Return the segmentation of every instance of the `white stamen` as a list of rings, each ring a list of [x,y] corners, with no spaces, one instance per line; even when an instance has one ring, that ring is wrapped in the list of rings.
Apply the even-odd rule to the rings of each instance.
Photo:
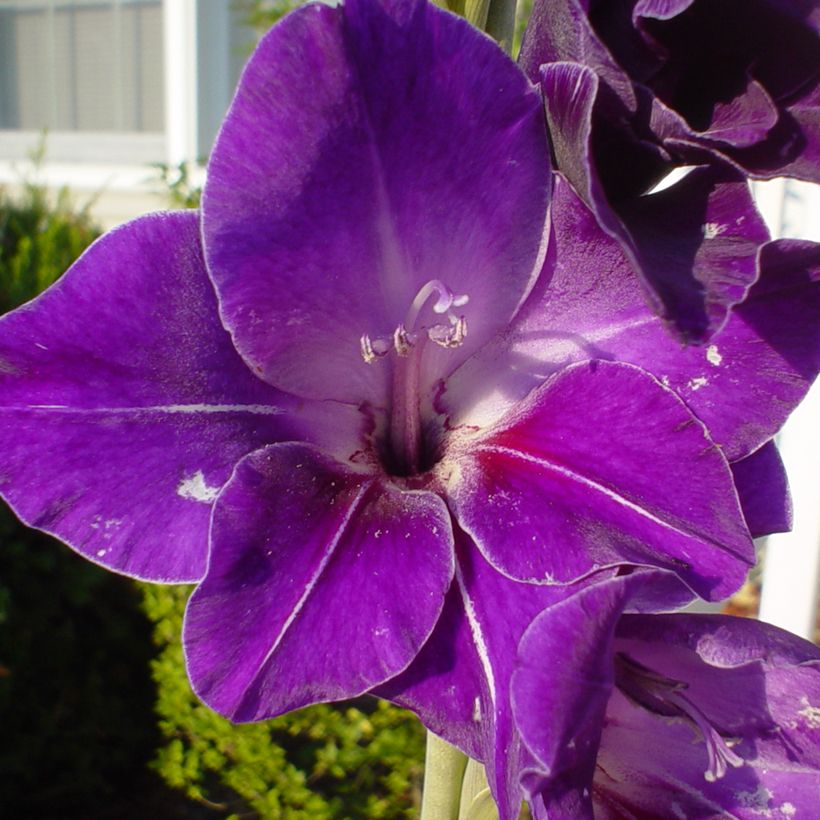
[[[439,279],[429,281],[419,289],[408,310],[404,322],[397,326],[389,340],[381,337],[373,338],[368,334],[360,336],[360,350],[363,360],[369,365],[386,355],[392,347],[398,356],[407,357],[418,342],[422,333],[439,346],[453,348],[460,346],[466,337],[467,326],[465,317],[454,313],[452,308],[465,306],[469,301],[469,296],[465,294],[456,294]],[[446,314],[449,325],[438,324],[417,326],[419,316],[427,303],[434,294],[437,298],[431,307],[434,313]]]
[[[417,338],[415,334],[410,334],[404,325],[399,325],[394,332],[393,339],[393,345],[396,351],[399,356],[407,356],[412,349]]]
[[[360,340],[362,357],[366,363],[370,364],[380,358],[384,357],[389,352],[390,344],[384,340],[380,338],[373,340],[365,333]]]
[[[444,348],[454,348],[460,346],[463,342],[467,332],[467,325],[465,317],[459,317],[454,324],[449,326],[437,325],[432,327],[427,330],[427,334],[431,341]]]

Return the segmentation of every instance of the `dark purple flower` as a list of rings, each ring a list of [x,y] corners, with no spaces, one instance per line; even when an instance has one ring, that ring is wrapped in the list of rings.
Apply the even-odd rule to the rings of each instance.
[[[535,4],[521,51],[520,64],[533,81],[542,83],[558,167],[595,212],[604,228],[621,241],[642,275],[651,302],[683,339],[705,340],[721,327],[731,306],[738,303],[755,278],[754,246],[759,236],[752,226],[745,174],[761,177],[791,175],[820,182],[820,8],[815,2],[760,0],[649,0],[605,2],[590,0],[545,0]],[[735,243],[732,278],[698,264],[700,253],[713,240]],[[643,195],[674,166],[704,163],[713,167],[653,198],[657,211]],[[667,234],[673,229],[680,252],[671,268],[667,264],[671,249]],[[747,243],[746,266],[740,265],[739,241]],[[728,218],[715,219],[710,212],[719,207]],[[693,313],[688,303],[700,303],[700,312]]]
[[[621,615],[655,581],[650,574],[621,576],[594,585],[544,611],[527,630],[519,646],[519,659],[512,678],[513,713],[524,744],[522,780],[535,820],[550,817],[735,817],[740,818],[813,816],[820,784],[820,648],[783,631],[754,621],[724,616],[688,615]],[[560,666],[549,663],[570,641],[574,649]]]
[[[203,700],[236,720],[258,720],[305,704],[377,691],[415,708],[429,726],[488,763],[505,818],[520,797],[508,685],[518,638],[544,607],[627,565],[650,565],[668,571],[651,590],[651,608],[676,606],[695,592],[714,600],[736,590],[753,558],[751,537],[788,523],[785,480],[771,439],[820,368],[820,251],[810,243],[771,243],[759,255],[761,278],[709,348],[681,348],[647,307],[629,261],[562,180],[553,188],[540,97],[517,67],[490,41],[453,16],[420,2],[351,0],[344,7],[308,6],[286,17],[261,43],[245,73],[212,155],[201,213],[164,214],[136,221],[98,241],[50,292],[0,321],[0,490],[24,521],[57,535],[84,555],[115,570],[153,581],[200,581],[187,610],[184,634],[189,674]],[[713,241],[699,257],[703,269],[729,281],[746,244]]]

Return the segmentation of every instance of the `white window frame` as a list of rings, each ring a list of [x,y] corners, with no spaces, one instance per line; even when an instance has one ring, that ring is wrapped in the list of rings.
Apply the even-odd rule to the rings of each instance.
[[[792,532],[770,536],[765,540],[759,618],[808,639],[815,638],[817,623],[818,589],[820,582],[820,383],[817,382],[786,424],[777,440],[790,482],[794,514]],[[756,200],[774,235],[820,241],[820,186],[780,179],[755,185]]]
[[[45,160],[36,170],[28,159],[40,143],[42,134],[29,131],[0,130],[0,183],[13,186],[33,175],[44,186],[58,188],[64,186],[79,192],[112,191],[142,193],[154,192],[157,188],[157,176],[149,165],[160,162],[175,167],[184,164],[191,168],[194,182],[202,180],[201,162],[210,148],[210,142],[229,104],[233,91],[233,65],[237,23],[231,0],[162,0],[165,128],[161,134],[146,134],[106,132],[54,132],[47,135]],[[50,160],[49,153],[70,159]]]

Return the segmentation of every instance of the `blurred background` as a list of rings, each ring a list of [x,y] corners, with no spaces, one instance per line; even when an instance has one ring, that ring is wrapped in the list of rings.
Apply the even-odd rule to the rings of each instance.
[[[263,724],[233,727],[198,703],[187,684],[179,645],[180,621],[189,589],[146,586],[102,571],[45,536],[24,528],[2,507],[0,527],[0,818],[83,818],[403,818],[417,815],[424,743],[422,728],[406,713],[369,698],[337,706],[318,706]],[[243,64],[258,37],[296,1],[279,0],[0,0],[0,313],[21,305],[55,280],[100,232],[151,210],[197,205],[206,159]],[[795,530],[760,542],[761,563],[727,611],[766,620],[816,640],[817,594],[820,559],[820,390],[815,389],[784,430],[780,443],[794,491]],[[754,186],[760,207],[775,235],[820,239],[820,196],[813,186],[778,180]]]

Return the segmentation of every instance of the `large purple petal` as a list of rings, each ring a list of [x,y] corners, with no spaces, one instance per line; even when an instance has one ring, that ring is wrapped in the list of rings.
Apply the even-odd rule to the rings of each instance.
[[[569,367],[550,379],[492,429],[478,436],[456,440],[445,462],[456,464],[444,478],[456,517],[492,564],[510,577],[541,583],[566,583],[602,567],[622,563],[648,564],[674,570],[705,598],[718,599],[738,588],[755,555],[740,510],[728,464],[703,427],[678,397],[641,370],[626,365],[595,361]]]
[[[770,441],[754,453],[732,464],[732,472],[746,523],[753,537],[757,538],[774,533],[790,531],[792,524],[792,507],[784,465],[774,442]]]
[[[38,299],[0,320],[0,490],[23,521],[56,535],[91,560],[126,574],[157,581],[195,581],[205,570],[208,521],[213,500],[242,455],[292,432],[293,426],[282,411],[293,403],[250,373],[219,322],[215,296],[202,261],[196,212],[148,216],[114,231],[95,243],[56,285]]]
[[[571,63],[555,63],[542,68],[542,82],[557,164],[593,212],[602,228],[620,243],[641,278],[649,303],[670,323],[678,336],[686,341],[703,341],[723,327],[731,307],[742,301],[757,275],[756,259],[759,246],[769,238],[765,226],[755,208],[745,179],[727,170],[703,167],[690,173],[684,180],[656,194],[627,197],[614,206],[600,177],[599,165],[593,144],[594,114],[600,93],[599,80],[590,69]]]
[[[547,143],[539,96],[516,66],[489,40],[460,19],[423,2],[382,2],[351,0],[338,8],[314,3],[287,16],[264,38],[249,63],[211,157],[203,204],[204,241],[209,268],[220,296],[222,316],[245,360],[271,384],[310,397],[339,399],[385,406],[393,361],[364,363],[359,338],[389,338],[405,319],[417,293],[428,281],[439,280],[471,301],[462,309],[470,327],[465,344],[423,367],[423,373],[450,370],[504,326],[528,292],[542,258],[550,180]],[[419,320],[423,324],[435,320],[429,306]],[[439,352],[429,344],[428,359]]]
[[[442,401],[454,423],[482,423],[523,398],[550,374],[574,361],[596,358],[627,362],[642,367],[680,395],[733,462],[746,457],[772,438],[806,393],[820,369],[820,244],[785,239],[764,245],[759,257],[760,277],[745,301],[734,309],[724,329],[706,347],[684,347],[672,339],[646,305],[629,264],[618,244],[604,235],[594,217],[564,182],[554,192],[553,231],[547,263],[537,286],[506,335],[488,347],[449,379]],[[708,230],[720,232],[723,224],[715,223]]]
[[[442,500],[428,492],[406,491],[337,462],[312,447],[294,442],[265,447],[242,460],[214,506],[208,573],[190,599],[186,615],[184,637],[188,669],[195,690],[208,705],[237,721],[259,720],[314,702],[357,696],[403,670],[417,654],[438,620],[453,573],[453,543],[449,517]]]

